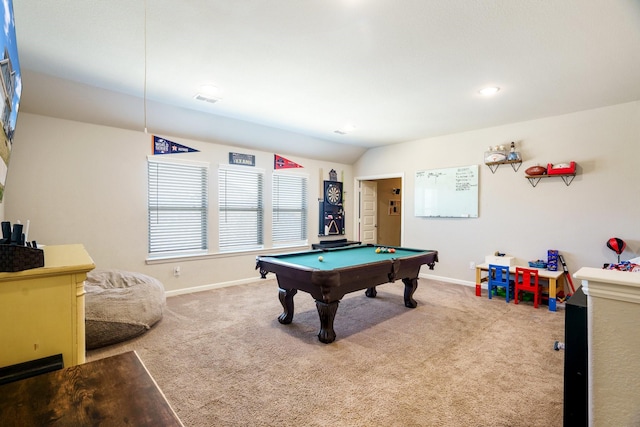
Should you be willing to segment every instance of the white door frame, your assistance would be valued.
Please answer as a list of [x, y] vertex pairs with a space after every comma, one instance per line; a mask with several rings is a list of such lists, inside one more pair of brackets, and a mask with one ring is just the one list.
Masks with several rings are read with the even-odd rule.
[[[360, 222], [361, 200], [360, 193], [360, 181], [372, 181], [393, 178], [401, 178], [401, 188], [402, 200], [405, 200], [406, 195], [405, 190], [405, 181], [403, 172], [399, 172], [397, 173], [384, 174], [367, 176], [358, 176], [354, 178], [353, 194], [357, 195], [357, 201], [354, 200], [354, 209], [353, 222], [356, 226], [356, 233], [359, 239]], [[404, 217], [406, 210], [404, 201], [403, 203], [403, 209], [401, 209], [401, 246], [404, 246], [404, 223], [405, 225]]]

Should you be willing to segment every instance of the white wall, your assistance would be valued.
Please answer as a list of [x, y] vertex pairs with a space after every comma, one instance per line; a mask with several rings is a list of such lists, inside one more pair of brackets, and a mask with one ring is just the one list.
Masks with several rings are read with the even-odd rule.
[[[226, 284], [259, 277], [255, 269], [255, 252], [234, 256], [214, 254], [210, 258], [195, 260], [174, 260], [167, 263], [147, 265], [147, 156], [151, 154], [151, 134], [58, 119], [21, 112], [16, 129], [4, 201], [4, 219], [13, 222], [30, 220], [29, 239], [44, 244], [83, 243], [99, 268], [115, 268], [140, 272], [154, 276], [161, 280], [169, 291], [213, 284]], [[210, 243], [214, 250], [217, 237], [217, 165], [228, 164], [228, 152], [237, 152], [256, 155], [256, 167], [265, 169], [265, 205], [270, 206], [271, 179], [274, 153], [257, 151], [220, 144], [174, 138], [169, 135], [162, 135], [170, 140], [197, 149], [200, 153], [185, 153], [171, 156], [210, 162]], [[328, 179], [328, 171], [333, 168], [348, 182], [352, 181], [352, 166], [290, 156], [285, 153], [277, 153], [303, 166], [294, 172], [309, 174], [309, 243], [318, 241], [318, 198], [320, 194], [320, 170], [324, 179]], [[173, 266], [181, 266], [182, 275], [178, 278], [173, 278]], [[347, 236], [351, 235], [354, 226], [347, 220], [346, 227]]]
[[[403, 204], [404, 246], [439, 250], [440, 260], [432, 274], [463, 283], [474, 283], [475, 277], [468, 264], [483, 262], [485, 256], [498, 250], [518, 258], [520, 263], [541, 258], [546, 259], [548, 249], [557, 249], [564, 255], [571, 273], [583, 266], [601, 267], [604, 262], [617, 262], [617, 255], [605, 246], [609, 237], [619, 237], [626, 241], [628, 247], [621, 259], [631, 259], [640, 252], [640, 101], [615, 106], [463, 133], [421, 140], [368, 150], [355, 164], [354, 174], [355, 178], [405, 172]], [[439, 219], [414, 216], [415, 171], [468, 165], [480, 164], [479, 183], [479, 217], [474, 219]], [[524, 177], [526, 168], [538, 164], [557, 163], [576, 160], [579, 172], [569, 187], [559, 178], [542, 179], [534, 189]], [[489, 146], [507, 145], [513, 140], [524, 161], [517, 173], [508, 165], [501, 165], [494, 175], [483, 162], [483, 154]]]
[[[545, 257], [547, 249], [557, 249], [564, 255], [572, 272], [583, 266], [598, 266], [616, 260], [615, 254], [605, 246], [610, 237], [620, 237], [628, 243], [622, 258], [629, 259], [640, 254], [640, 184], [640, 101], [589, 111], [411, 142], [369, 150], [352, 166], [292, 157], [287, 157], [303, 165], [310, 178], [309, 242], [317, 241], [317, 202], [321, 168], [325, 179], [330, 168], [344, 172], [344, 183], [355, 182], [353, 178], [404, 174], [403, 195], [403, 246], [439, 250], [440, 260], [432, 274], [454, 281], [473, 284], [475, 272], [469, 268], [469, 262], [484, 262], [484, 256], [499, 250], [515, 256], [522, 262]], [[21, 113], [14, 142], [4, 202], [4, 219], [13, 221], [31, 219], [30, 237], [46, 244], [83, 243], [99, 267], [110, 267], [138, 271], [158, 277], [171, 290], [238, 281], [257, 277], [254, 267], [255, 253], [231, 257], [216, 256], [203, 260], [147, 265], [146, 157], [151, 151], [151, 136], [143, 133]], [[480, 164], [479, 219], [428, 219], [413, 216], [414, 175], [419, 170]], [[178, 156], [211, 162], [211, 222], [216, 225], [217, 164], [227, 164], [229, 151], [256, 154], [257, 167], [266, 169], [268, 183], [273, 166], [273, 154], [225, 145], [174, 138], [173, 140], [202, 151]], [[570, 161], [578, 162], [578, 175], [569, 187], [559, 178], [544, 179], [534, 189], [524, 177], [524, 170], [531, 165]], [[493, 174], [482, 162], [484, 152], [489, 145], [507, 144], [514, 140], [523, 157], [523, 164], [517, 173], [508, 165], [503, 165]], [[346, 198], [347, 226], [345, 238], [355, 239], [352, 217], [357, 199], [355, 187]], [[177, 279], [172, 276], [173, 265], [181, 265], [182, 276]], [[210, 230], [215, 241], [215, 225]]]

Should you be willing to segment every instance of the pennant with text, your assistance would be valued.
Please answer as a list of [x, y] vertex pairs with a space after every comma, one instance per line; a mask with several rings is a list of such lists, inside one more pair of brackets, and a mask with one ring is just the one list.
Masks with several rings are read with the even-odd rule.
[[276, 154], [274, 154], [274, 169], [297, 168], [302, 168], [304, 167], [300, 165], [283, 157]]
[[198, 150], [182, 145], [154, 135], [153, 138], [153, 155], [168, 154], [174, 154], [192, 152], [200, 152]]

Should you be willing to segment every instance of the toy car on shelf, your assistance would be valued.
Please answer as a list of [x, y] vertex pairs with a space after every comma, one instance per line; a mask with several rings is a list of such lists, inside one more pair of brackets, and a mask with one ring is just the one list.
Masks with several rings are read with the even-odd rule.
[[547, 262], [546, 262], [542, 260], [538, 260], [534, 261], [528, 261], [529, 267], [538, 268], [547, 268]]
[[547, 174], [550, 175], [571, 174], [575, 174], [576, 170], [576, 165], [574, 161], [567, 163], [561, 163], [555, 164], [548, 163], [547, 168]]

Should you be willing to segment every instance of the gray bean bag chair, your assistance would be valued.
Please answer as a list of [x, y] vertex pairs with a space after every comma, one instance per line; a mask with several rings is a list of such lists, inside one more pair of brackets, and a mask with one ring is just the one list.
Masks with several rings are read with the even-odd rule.
[[160, 281], [152, 277], [138, 273], [115, 270], [105, 270], [97, 269], [88, 273], [85, 283], [85, 323], [86, 349], [93, 349], [124, 341], [142, 334], [148, 330], [161, 319], [166, 305], [164, 286]]

